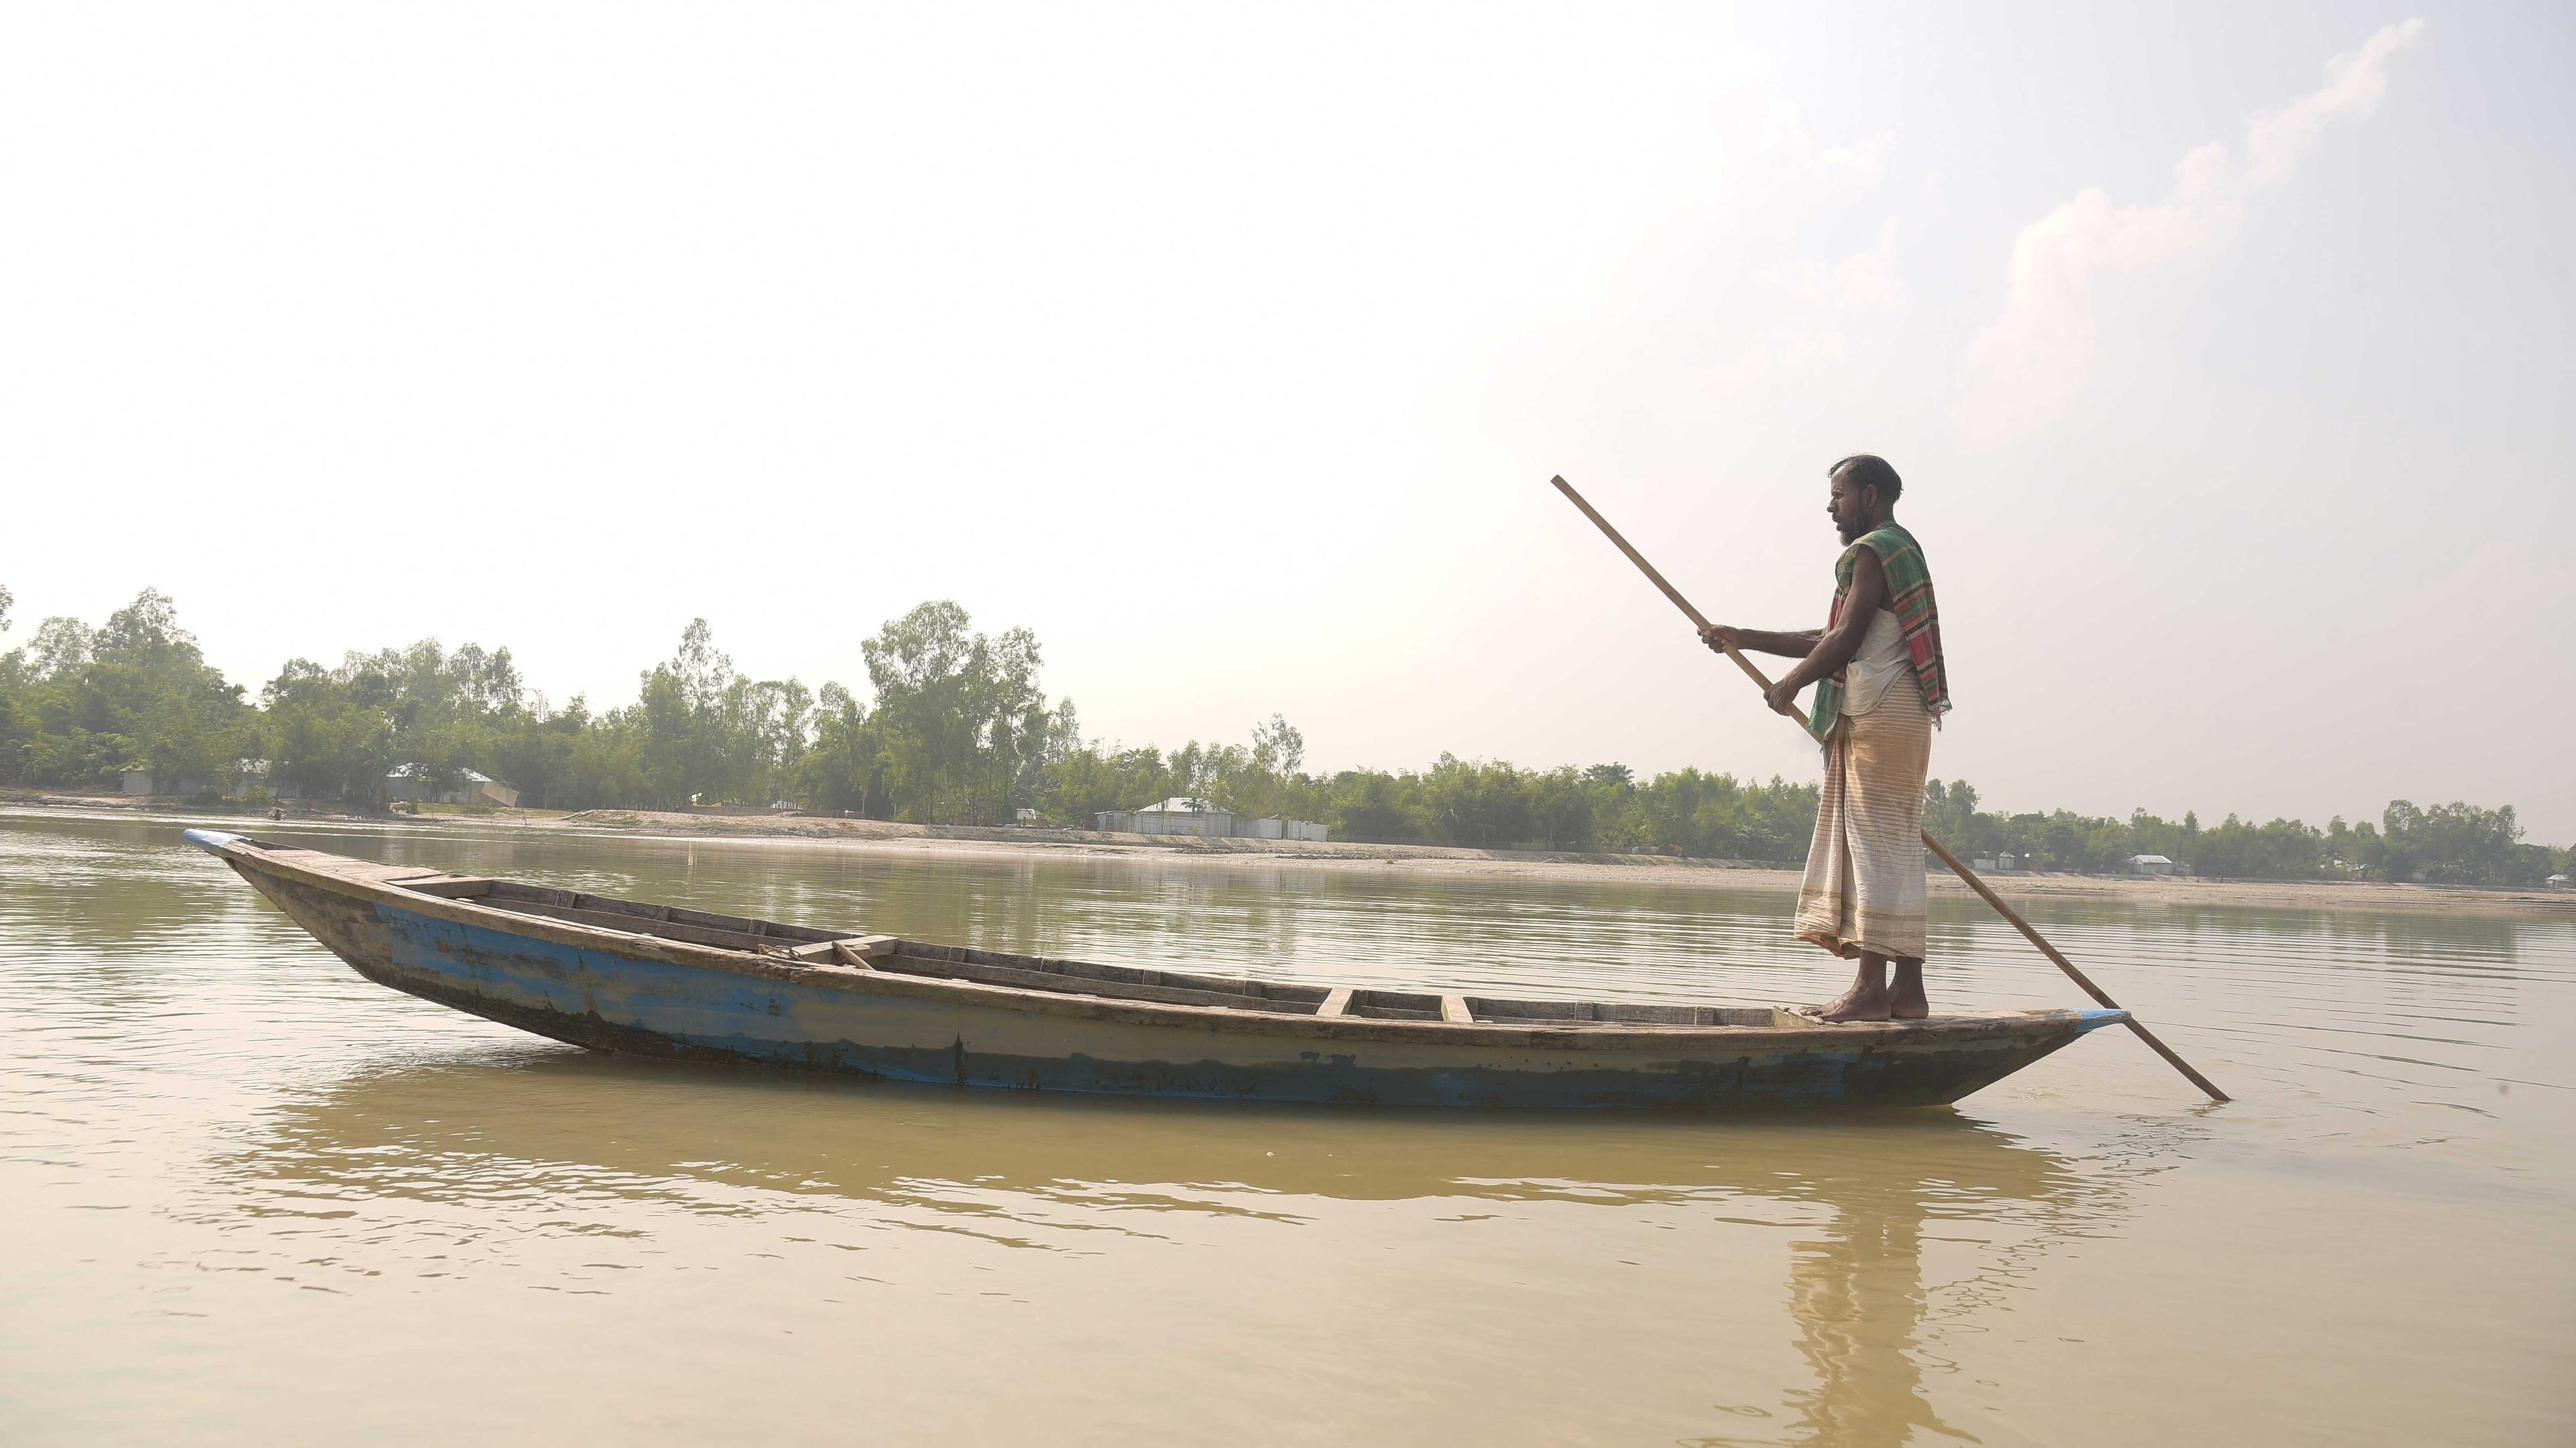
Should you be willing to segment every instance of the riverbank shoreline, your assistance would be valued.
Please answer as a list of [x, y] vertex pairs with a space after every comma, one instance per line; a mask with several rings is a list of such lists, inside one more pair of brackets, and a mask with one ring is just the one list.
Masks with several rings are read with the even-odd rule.
[[[1295, 866], [1454, 878], [1624, 882], [1794, 894], [1802, 880], [1798, 869], [1740, 861], [1639, 854], [1474, 849], [1461, 847], [1152, 836], [1049, 829], [946, 827], [808, 817], [720, 817], [637, 811], [589, 811], [531, 828], [588, 828], [701, 841], [806, 841], [886, 848], [953, 849], [1004, 854], [1178, 859], [1224, 865]], [[2353, 881], [2284, 882], [2015, 872], [1980, 876], [2005, 899], [2081, 898], [2167, 905], [2246, 906], [2306, 911], [2397, 912], [2576, 922], [2576, 893]], [[1935, 897], [1975, 898], [1967, 884], [1935, 865], [1927, 884]]]
[[[1800, 871], [1745, 862], [1656, 855], [1471, 849], [1462, 847], [1152, 836], [1043, 828], [936, 826], [812, 816], [717, 816], [634, 810], [594, 810], [568, 813], [521, 811], [380, 816], [289, 814], [285, 824], [376, 825], [398, 830], [447, 827], [504, 833], [523, 831], [669, 839], [695, 844], [849, 849], [886, 853], [1187, 862], [1225, 868], [1297, 868], [1457, 879], [1620, 883], [1795, 893]], [[1998, 895], [2011, 900], [2079, 899], [2161, 906], [2247, 907], [2309, 912], [2390, 913], [2576, 922], [2576, 892], [2357, 881], [2267, 881], [2017, 873], [1985, 876]], [[109, 797], [11, 795], [0, 806], [38, 811], [142, 812], [163, 818], [225, 820], [251, 831], [266, 813], [193, 810], [175, 802], [141, 802]], [[1965, 883], [1936, 866], [1927, 883], [1936, 898], [1974, 898]]]

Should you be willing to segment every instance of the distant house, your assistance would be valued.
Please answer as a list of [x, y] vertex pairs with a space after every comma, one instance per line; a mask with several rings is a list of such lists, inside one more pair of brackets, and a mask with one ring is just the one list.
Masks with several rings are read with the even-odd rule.
[[2571, 878], [2566, 874], [2560, 873], [2549, 876], [2546, 881], [2547, 887], [2553, 889], [2568, 889], [2571, 884]]
[[[117, 787], [128, 794], [206, 794], [206, 782], [195, 776], [158, 776], [150, 770], [127, 770]], [[264, 759], [259, 768], [268, 768]]]
[[2128, 862], [2133, 874], [2144, 875], [2173, 875], [2176, 869], [2174, 862], [2170, 858], [2157, 854], [2140, 854], [2130, 857]]
[[1996, 858], [1996, 868], [2002, 871], [2014, 871], [2022, 868], [2024, 863], [2023, 858], [2011, 852], [2002, 852]]
[[1109, 811], [1096, 816], [1099, 829], [1153, 835], [1191, 835], [1210, 838], [1232, 837], [1236, 815], [1203, 799], [1172, 797], [1134, 811]]
[[1095, 814], [1095, 828], [1101, 831], [1162, 835], [1189, 835], [1207, 838], [1237, 837], [1323, 841], [1327, 836], [1326, 827], [1318, 823], [1277, 818], [1244, 819], [1205, 800], [1175, 796], [1134, 811], [1106, 811]]
[[388, 800], [413, 800], [457, 805], [486, 804], [515, 809], [521, 796], [518, 789], [469, 768], [457, 771], [459, 782], [455, 787], [433, 791], [429, 766], [408, 762], [388, 771], [384, 779], [384, 797]]

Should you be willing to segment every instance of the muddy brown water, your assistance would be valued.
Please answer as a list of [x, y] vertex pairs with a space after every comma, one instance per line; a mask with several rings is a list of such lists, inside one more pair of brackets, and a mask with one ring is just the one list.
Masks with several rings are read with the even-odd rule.
[[[2576, 1403], [2576, 1066], [2563, 1025], [2576, 998], [2576, 924], [2035, 901], [2036, 922], [2242, 1100], [2211, 1109], [2125, 1033], [2099, 1034], [1952, 1109], [1697, 1121], [1360, 1112], [1052, 1098], [823, 1081], [597, 1057], [388, 992], [354, 976], [164, 819], [0, 812], [0, 1440], [12, 1444], [752, 1440], [1241, 1444], [2568, 1443]], [[1784, 940], [1787, 896], [1692, 887], [1442, 879], [1301, 868], [506, 833], [433, 826], [253, 831], [352, 854], [996, 948], [1318, 982], [1729, 1003], [1810, 999], [1834, 985], [1833, 962]], [[1968, 903], [1935, 902], [1935, 1001], [1997, 1008], [2080, 1003], [2052, 969]]]

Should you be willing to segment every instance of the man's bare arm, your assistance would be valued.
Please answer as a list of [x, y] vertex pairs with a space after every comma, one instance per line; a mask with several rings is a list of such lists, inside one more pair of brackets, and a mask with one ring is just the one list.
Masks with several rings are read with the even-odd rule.
[[1701, 631], [1702, 640], [1713, 650], [1723, 652], [1723, 645], [1731, 645], [1740, 651], [1751, 651], [1793, 658], [1805, 658], [1814, 648], [1822, 637], [1823, 630], [1784, 632], [1756, 630], [1724, 625], [1712, 625]]
[[1887, 598], [1883, 570], [1875, 554], [1863, 548], [1856, 557], [1852, 584], [1837, 621], [1824, 632], [1814, 648], [1766, 692], [1766, 700], [1776, 712], [1795, 716], [1795, 695], [1803, 688], [1840, 670], [1857, 654], [1872, 618]]

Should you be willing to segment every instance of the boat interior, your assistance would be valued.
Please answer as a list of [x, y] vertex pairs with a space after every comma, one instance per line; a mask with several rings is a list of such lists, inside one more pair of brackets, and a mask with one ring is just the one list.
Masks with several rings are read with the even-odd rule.
[[885, 972], [1098, 998], [1309, 1016], [1472, 1024], [1628, 1027], [1778, 1027], [1813, 1023], [1778, 1009], [1499, 998], [1277, 983], [992, 952], [726, 915], [494, 879], [431, 875], [384, 881], [399, 888], [516, 913], [635, 933], [689, 944], [784, 957], [824, 970]]

